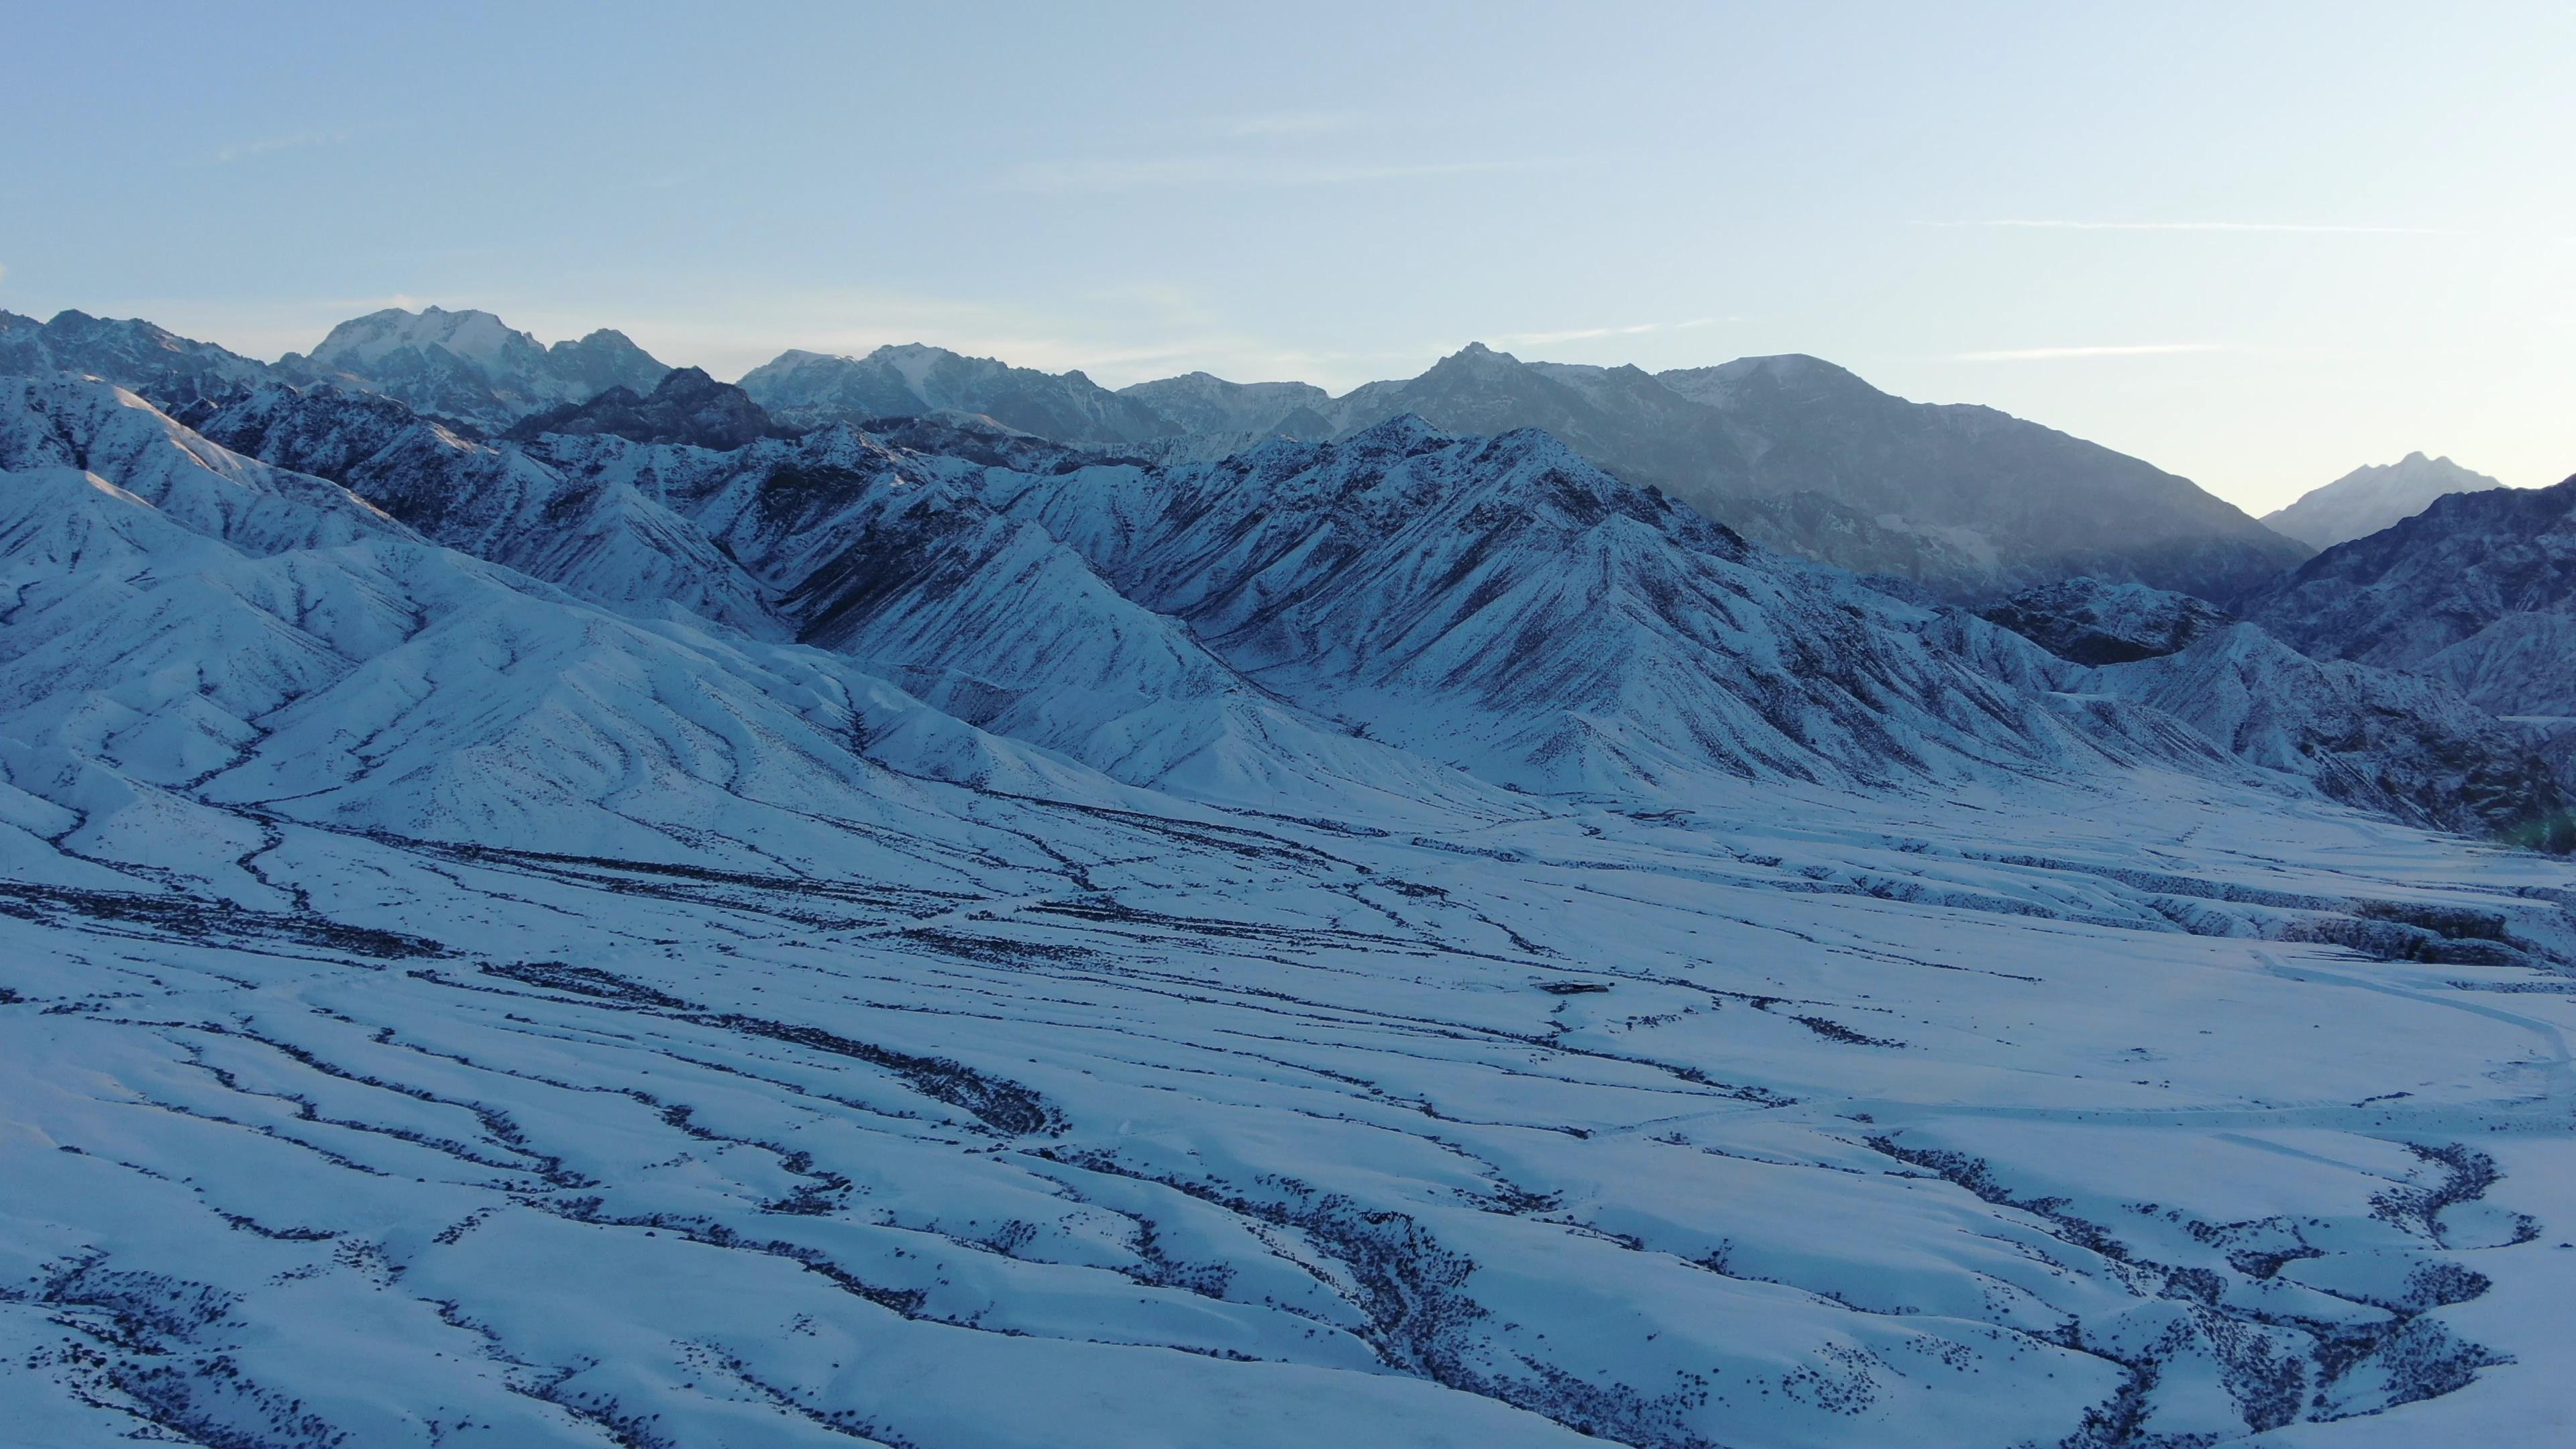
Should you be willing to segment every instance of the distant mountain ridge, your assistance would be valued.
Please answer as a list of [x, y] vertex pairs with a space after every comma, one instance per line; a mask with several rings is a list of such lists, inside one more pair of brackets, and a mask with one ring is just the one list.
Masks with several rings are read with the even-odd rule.
[[1010, 427], [1063, 443], [1093, 447], [1136, 443], [1178, 431], [1169, 419], [1145, 403], [1101, 388], [1082, 373], [1050, 374], [918, 344], [881, 347], [861, 359], [792, 350], [744, 375], [738, 385], [782, 422], [805, 426], [947, 412], [985, 416]]
[[1625, 480], [1658, 488], [1765, 544], [1859, 571], [1914, 579], [1953, 599], [1975, 600], [2083, 573], [2220, 598], [2262, 582], [2302, 558], [2306, 550], [2190, 483], [2137, 460], [1987, 408], [1910, 404], [1821, 359], [1792, 355], [1650, 374], [1636, 368], [1534, 363], [1473, 343], [1415, 378], [1367, 384], [1337, 398], [1306, 383], [1235, 384], [1200, 372], [1108, 392], [1079, 373], [1050, 375], [918, 346], [880, 349], [862, 360], [794, 352], [745, 376], [742, 386], [774, 413], [795, 422], [852, 421], [940, 409], [966, 410], [1075, 447], [1141, 451], [1169, 461], [1205, 461], [1242, 451], [1264, 438], [1339, 439], [1408, 412], [1452, 433], [1490, 435], [1541, 427]]
[[2486, 491], [2504, 486], [2498, 480], [2460, 466], [2447, 457], [2429, 458], [2418, 450], [2394, 464], [2362, 467], [2307, 493], [2288, 506], [2263, 517], [2262, 522], [2275, 531], [2321, 550], [2367, 536], [2415, 515], [2440, 497], [2453, 493]]
[[[1201, 372], [1109, 391], [1078, 371], [1058, 375], [910, 343], [855, 358], [792, 350], [746, 374], [738, 385], [767, 423], [728, 403], [734, 420], [707, 437], [739, 440], [753, 427], [880, 426], [891, 418], [977, 419], [1073, 449], [1168, 463], [1216, 461], [1278, 436], [1315, 442], [1345, 438], [1408, 413], [1452, 434], [1490, 436], [1539, 427], [1626, 481], [1656, 488], [1765, 545], [1860, 572], [1910, 580], [1952, 601], [1979, 602], [2078, 575], [2224, 599], [2257, 587], [2300, 560], [2306, 550], [2183, 479], [2121, 454], [1988, 408], [1909, 403], [1821, 359], [1788, 354], [1650, 375], [1639, 368], [1534, 363], [1473, 343], [1414, 378], [1370, 383], [1337, 397], [1305, 383], [1236, 384]], [[642, 403], [671, 370], [613, 330], [546, 346], [487, 312], [388, 309], [340, 324], [310, 355], [290, 354], [271, 367], [132, 323], [103, 341], [75, 320], [42, 345], [22, 318], [0, 336], [29, 371], [89, 370], [174, 408], [271, 378], [383, 394], [426, 414], [493, 435], [623, 388]]]

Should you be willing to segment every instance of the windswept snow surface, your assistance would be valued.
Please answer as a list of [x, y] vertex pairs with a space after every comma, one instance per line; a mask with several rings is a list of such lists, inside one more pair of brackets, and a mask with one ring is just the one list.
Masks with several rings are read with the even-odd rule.
[[[2553, 1442], [2570, 1431], [2576, 884], [2564, 862], [2405, 829], [2174, 751], [2121, 754], [2009, 680], [2037, 650], [1964, 615], [1935, 619], [1597, 488], [1539, 441], [1379, 438], [1377, 460], [1288, 452], [1200, 471], [1001, 474], [885, 452], [850, 434], [760, 445], [803, 470], [579, 438], [515, 481], [435, 435], [387, 435], [513, 501], [572, 481], [591, 491], [531, 518], [588, 519], [620, 487], [743, 574], [771, 635], [628, 599], [444, 547], [340, 486], [240, 457], [103, 388], [42, 384], [14, 400], [0, 511], [0, 1424], [26, 1445], [1059, 1445], [2338, 1446]], [[1090, 733], [1119, 719], [1156, 740], [1235, 720], [1220, 758], [1271, 773], [1138, 765]], [[969, 707], [963, 671], [1043, 673], [1052, 647], [1071, 684]], [[894, 535], [921, 543], [799, 603], [853, 546]], [[1872, 771], [1864, 718], [1901, 731], [1912, 761]], [[1408, 509], [1464, 551], [1409, 564]], [[1219, 506], [1250, 480], [1285, 505], [1269, 524]], [[1655, 721], [1692, 706], [1741, 715], [1654, 741]], [[1125, 534], [1118, 506], [1150, 503], [1167, 530]], [[1367, 705], [1368, 739], [1326, 727]]]

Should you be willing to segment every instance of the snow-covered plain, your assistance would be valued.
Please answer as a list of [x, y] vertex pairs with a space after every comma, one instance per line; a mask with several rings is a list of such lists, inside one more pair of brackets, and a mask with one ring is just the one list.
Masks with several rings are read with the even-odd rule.
[[[997, 1445], [2400, 1445], [2551, 1442], [2569, 1433], [2576, 1268], [2576, 920], [2567, 865], [2358, 815], [2222, 754], [2088, 744], [2086, 710], [1967, 673], [1934, 625], [1830, 577], [1745, 554], [1604, 501], [1552, 454], [1505, 447], [1501, 469], [1557, 501], [1515, 523], [1466, 448], [1427, 443], [1389, 476], [1478, 528], [1481, 596], [1563, 635], [1605, 599], [1625, 680], [1543, 642], [1429, 629], [1442, 570], [1338, 563], [1201, 498], [1158, 546], [1074, 505], [1140, 475], [1087, 469], [1052, 485], [930, 468], [869, 508], [973, 573], [975, 589], [844, 607], [818, 648], [605, 587], [581, 556], [460, 554], [326, 482], [233, 456], [122, 394], [42, 383], [15, 394], [0, 475], [0, 1426], [24, 1445]], [[609, 457], [577, 523], [653, 559], [741, 572], [691, 598], [747, 610], [816, 533], [759, 534], [761, 494], [706, 463], [703, 499]], [[1830, 629], [1917, 760], [1871, 775], [1860, 717], [1826, 692], [1783, 704], [1759, 666]], [[1378, 498], [1345, 460], [1271, 472], [1340, 500], [1343, 537], [1363, 537]], [[1656, 713], [1754, 699], [1803, 724], [1693, 732], [1656, 737]], [[970, 711], [962, 680], [1054, 661], [1073, 684]], [[1520, 549], [1588, 547], [1589, 596], [1551, 593]], [[505, 459], [477, 462], [517, 506], [543, 491]]]

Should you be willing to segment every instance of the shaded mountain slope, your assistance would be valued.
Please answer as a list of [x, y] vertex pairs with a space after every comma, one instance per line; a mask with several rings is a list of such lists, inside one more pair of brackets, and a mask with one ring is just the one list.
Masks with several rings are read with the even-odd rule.
[[2447, 496], [2390, 528], [2329, 550], [2238, 605], [2241, 613], [2307, 654], [2438, 673], [2460, 684], [2477, 703], [2501, 715], [2576, 715], [2576, 652], [2570, 651], [2576, 607], [2576, 478], [2542, 490], [2499, 489]]
[[[331, 826], [458, 842], [801, 869], [846, 853], [878, 830], [903, 830], [968, 856], [1005, 845], [926, 802], [919, 785], [863, 756], [860, 741], [884, 741], [908, 769], [970, 772], [1004, 786], [1114, 801], [1110, 782], [930, 716], [914, 700], [831, 654], [610, 613], [514, 572], [431, 544], [325, 481], [226, 456], [201, 442], [169, 463], [150, 451], [90, 447], [85, 465], [45, 464], [12, 439], [0, 481], [0, 582], [11, 624], [0, 638], [0, 732], [14, 742], [7, 770], [13, 786], [75, 813], [74, 838], [95, 852], [148, 862], [170, 831], [215, 830], [255, 850], [259, 833], [221, 811], [244, 807]], [[199, 500], [214, 489], [253, 495], [256, 502], [211, 510]]]

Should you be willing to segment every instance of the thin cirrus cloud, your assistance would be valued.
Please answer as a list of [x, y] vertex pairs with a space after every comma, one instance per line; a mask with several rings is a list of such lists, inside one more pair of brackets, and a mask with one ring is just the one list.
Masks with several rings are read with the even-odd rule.
[[2204, 353], [2229, 350], [2229, 343], [2164, 343], [2060, 346], [1962, 352], [1952, 355], [1952, 360], [1971, 362], [2005, 362]]
[[1170, 187], [1225, 187], [1248, 188], [1326, 186], [1392, 180], [1476, 175], [1544, 168], [1562, 163], [1543, 159], [1486, 160], [1426, 163], [1336, 163], [1233, 156], [1188, 156], [1178, 157], [1029, 162], [1007, 174], [1003, 183], [1008, 190], [1046, 194], [1099, 193]]
[[2447, 236], [2461, 234], [2451, 229], [2402, 226], [2228, 221], [2132, 221], [2061, 219], [2002, 218], [1997, 219], [1925, 222], [1938, 228], [1978, 228], [2092, 231], [2197, 232]]

